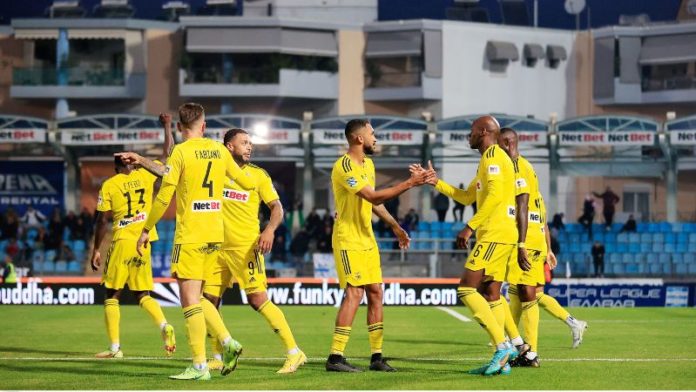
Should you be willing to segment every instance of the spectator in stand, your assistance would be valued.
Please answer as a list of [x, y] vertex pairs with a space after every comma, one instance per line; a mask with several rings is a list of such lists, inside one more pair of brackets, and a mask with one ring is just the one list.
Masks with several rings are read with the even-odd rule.
[[322, 219], [318, 214], [315, 207], [314, 207], [307, 216], [305, 220], [305, 229], [310, 237], [310, 238], [314, 238], [318, 237], [322, 227]]
[[15, 211], [10, 208], [6, 212], [2, 221], [2, 226], [0, 234], [2, 240], [9, 239], [14, 237], [18, 237], [19, 233], [19, 220], [17, 215]]
[[45, 248], [46, 243], [47, 239], [47, 233], [44, 227], [40, 227], [38, 230], [37, 236], [34, 240], [34, 247], [33, 245], [34, 250], [39, 251], [43, 251]]
[[620, 232], [636, 232], [637, 230], [637, 224], [634, 218], [633, 214], [630, 214], [627, 220], [623, 226]]
[[433, 208], [436, 210], [439, 222], [444, 222], [445, 220], [446, 214], [449, 209], [449, 197], [441, 193], [439, 193], [434, 197]]
[[410, 208], [408, 212], [403, 219], [403, 224], [402, 226], [407, 233], [411, 234], [411, 231], [415, 230], [419, 222], [419, 216], [414, 208]]
[[5, 248], [5, 252], [7, 256], [11, 258], [13, 261], [17, 261], [21, 249], [16, 237], [12, 237], [9, 241]]
[[46, 217], [39, 211], [35, 209], [30, 204], [21, 219], [25, 229], [36, 228], [40, 227], [42, 224], [42, 222], [46, 220]]
[[[390, 215], [391, 215], [396, 219], [398, 220], [398, 212], [400, 204], [399, 196], [394, 198], [389, 200], [384, 203], [385, 208], [386, 208]], [[391, 229], [387, 231], [391, 232]]]
[[587, 195], [583, 204], [583, 213], [578, 220], [579, 223], [584, 226], [588, 232], [589, 238], [591, 241], [593, 237], [592, 232], [592, 226], [595, 214], [594, 202], [591, 195]]
[[327, 209], [327, 211], [324, 215], [322, 221], [324, 226], [329, 226], [333, 230], [334, 220], [335, 222], [334, 217]]
[[13, 284], [17, 282], [16, 270], [12, 260], [9, 256], [6, 256], [3, 262], [2, 283], [9, 284]]
[[[465, 205], [461, 203], [460, 203], [456, 200], [454, 200], [454, 206], [452, 212], [453, 212], [454, 220], [457, 222], [463, 222], [463, 216], [465, 209]], [[465, 189], [464, 185], [465, 184], [461, 183], [459, 185], [459, 189]], [[458, 215], [459, 212], [459, 217]]]
[[599, 242], [595, 242], [591, 250], [595, 272], [594, 277], [604, 277], [604, 263], [605, 249], [604, 245]]
[[603, 200], [603, 212], [605, 223], [605, 229], [610, 231], [613, 222], [613, 218], [615, 213], [615, 207], [620, 199], [614, 192], [612, 192], [611, 188], [607, 186], [605, 192], [601, 194], [594, 192], [593, 193], [594, 196]]
[[46, 249], [52, 249], [58, 251], [60, 250], [63, 241], [63, 237], [64, 227], [61, 216], [59, 211], [54, 211], [50, 221], [49, 221], [47, 241], [46, 242]]
[[88, 237], [88, 226], [81, 216], [79, 216], [71, 229], [70, 236], [72, 240], [80, 240], [87, 241]]
[[301, 229], [292, 239], [290, 246], [290, 252], [293, 260], [294, 266], [298, 272], [298, 276], [302, 274], [304, 263], [304, 255], [308, 252], [309, 248], [310, 237], [308, 233], [305, 229]]
[[91, 238], [93, 225], [92, 224], [94, 219], [93, 214], [88, 211], [87, 208], [83, 208], [79, 216], [81, 218], [82, 218], [87, 230], [87, 238]]
[[332, 242], [332, 226], [325, 225], [323, 231], [318, 238], [317, 243], [317, 252], [322, 253], [326, 253], [331, 254], [333, 253]]
[[74, 231], [75, 226], [77, 222], [78, 217], [75, 213], [74, 211], [70, 210], [66, 215], [63, 221], [64, 222], [64, 226], [69, 229], [71, 233]]
[[565, 225], [563, 221], [564, 217], [564, 213], [560, 212], [562, 213], [557, 213], [553, 216], [551, 224], [550, 225], [549, 224], [550, 228], [560, 231], [563, 230], [564, 232], [565, 228]]
[[56, 255], [55, 261], [64, 261], [68, 262], [71, 261], [76, 260], [75, 256], [71, 248], [64, 243], [61, 244], [60, 250]]

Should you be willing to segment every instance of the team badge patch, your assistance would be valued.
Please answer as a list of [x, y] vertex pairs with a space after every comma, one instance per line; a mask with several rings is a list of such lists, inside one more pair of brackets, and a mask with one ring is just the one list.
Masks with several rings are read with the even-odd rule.
[[523, 188], [527, 186], [525, 179], [521, 178], [519, 179], [517, 179], [516, 184], [518, 188]]
[[165, 165], [164, 174], [163, 174], [164, 176], [168, 175], [171, 169], [171, 166], [169, 165]]
[[489, 165], [488, 168], [488, 173], [491, 174], [496, 174], [494, 175], [500, 174], [500, 167], [497, 165]]
[[357, 180], [353, 177], [351, 177], [347, 179], [347, 183], [351, 188], [356, 186], [357, 184]]

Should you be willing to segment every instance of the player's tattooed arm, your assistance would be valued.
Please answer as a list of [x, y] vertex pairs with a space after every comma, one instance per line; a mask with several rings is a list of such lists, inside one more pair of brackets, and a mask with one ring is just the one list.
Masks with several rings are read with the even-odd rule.
[[174, 146], [174, 139], [172, 131], [172, 114], [165, 112], [159, 114], [159, 121], [163, 128], [164, 132], [164, 142], [162, 155], [158, 159], [162, 162], [166, 162], [167, 158], [170, 156]]
[[125, 164], [138, 165], [144, 168], [153, 174], [159, 177], [163, 177], [166, 172], [166, 166], [162, 164], [141, 156], [139, 154], [131, 152], [122, 152], [114, 154], [114, 155], [121, 158], [121, 159]]

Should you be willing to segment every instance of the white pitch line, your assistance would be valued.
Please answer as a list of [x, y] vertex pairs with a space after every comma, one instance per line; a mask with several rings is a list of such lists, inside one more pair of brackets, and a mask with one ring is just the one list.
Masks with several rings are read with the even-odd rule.
[[445, 307], [439, 306], [436, 308], [447, 313], [454, 317], [463, 322], [471, 322], [472, 320], [456, 311], [452, 309]]
[[[2, 357], [0, 361], [28, 361], [65, 362], [84, 361], [107, 362], [130, 361], [162, 361], [166, 360], [175, 361], [190, 361], [192, 358], [175, 358], [153, 357], [128, 357], [117, 359], [100, 359], [92, 357], [57, 358], [39, 357]], [[696, 358], [543, 358], [543, 362], [696, 362]], [[463, 358], [395, 358], [394, 360], [400, 360], [418, 362], [442, 362], [446, 361], [457, 362], [484, 361], [491, 358], [485, 357], [473, 357]], [[241, 357], [239, 361], [281, 361], [287, 359], [284, 357]], [[326, 357], [312, 357], [307, 359], [311, 362], [324, 362]]]

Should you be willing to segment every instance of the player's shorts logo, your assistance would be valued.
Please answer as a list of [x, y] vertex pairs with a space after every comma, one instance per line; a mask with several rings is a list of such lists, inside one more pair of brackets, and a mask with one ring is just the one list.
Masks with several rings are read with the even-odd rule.
[[357, 184], [357, 180], [353, 177], [351, 177], [347, 179], [347, 183], [351, 188], [356, 186]]
[[221, 201], [217, 200], [204, 200], [200, 201], [193, 201], [191, 207], [193, 212], [216, 212], [221, 211], [221, 205], [222, 207]]

